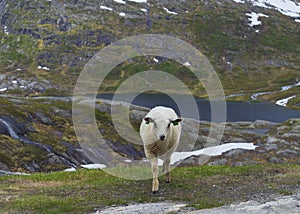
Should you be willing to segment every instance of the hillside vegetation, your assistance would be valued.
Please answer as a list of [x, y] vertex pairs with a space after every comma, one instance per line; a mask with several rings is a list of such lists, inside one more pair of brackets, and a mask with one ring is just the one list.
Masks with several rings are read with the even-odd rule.
[[[14, 213], [91, 213], [107, 206], [116, 205], [127, 205], [133, 203], [137, 203], [171, 201], [185, 203], [194, 209], [210, 208], [239, 201], [239, 202], [252, 199], [267, 200], [271, 194], [280, 195], [291, 195], [295, 189], [299, 188], [300, 170], [298, 165], [256, 165], [254, 166], [233, 167], [215, 166], [191, 167], [179, 167], [172, 171], [173, 175], [173, 179], [170, 184], [162, 183], [160, 192], [157, 196], [151, 195], [151, 180], [131, 181], [118, 178], [109, 175], [100, 170], [81, 170], [74, 172], [59, 172], [47, 174], [36, 174], [28, 176], [8, 176], [0, 177], [0, 200], [1, 212]], [[150, 170], [150, 168], [139, 168], [135, 170]]]
[[[223, 85], [226, 95], [237, 94], [243, 95], [231, 99], [246, 100], [255, 92], [276, 91], [270, 95], [259, 97], [265, 100], [276, 100], [299, 93], [299, 87], [294, 88], [294, 91], [280, 92], [280, 86], [294, 84], [299, 76], [299, 55], [300, 50], [299, 31], [299, 23], [275, 10], [259, 7], [255, 7], [249, 3], [239, 4], [232, 1], [149, 1], [149, 4], [130, 2], [123, 4], [112, 1], [97, 2], [93, 0], [85, 1], [81, 0], [53, 1], [31, 1], [27, 0], [13, 1], [4, 0], [0, 9], [1, 26], [3, 30], [0, 34], [1, 39], [0, 70], [3, 75], [2, 86], [10, 89], [6, 93], [23, 94], [34, 94], [35, 92], [54, 95], [71, 94], [79, 74], [88, 60], [104, 47], [128, 36], [150, 33], [170, 35], [188, 42], [200, 50], [212, 64], [219, 75]], [[188, 69], [167, 59], [160, 58], [155, 62], [152, 57], [140, 57], [117, 66], [101, 89], [100, 93], [113, 93], [123, 81], [135, 73], [149, 69], [156, 69], [172, 73], [184, 81], [196, 96], [206, 96], [204, 88], [200, 86]], [[246, 14], [253, 12], [266, 14], [259, 19], [263, 24], [251, 26], [249, 18]], [[290, 106], [299, 108], [299, 96], [290, 101]], [[16, 80], [24, 87], [10, 86], [12, 80]]]

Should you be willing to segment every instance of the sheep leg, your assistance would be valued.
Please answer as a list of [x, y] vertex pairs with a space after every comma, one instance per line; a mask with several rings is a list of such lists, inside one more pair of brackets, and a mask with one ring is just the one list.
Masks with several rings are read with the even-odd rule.
[[166, 183], [170, 183], [171, 182], [170, 175], [170, 157], [168, 157], [164, 160], [163, 165], [163, 171], [165, 175], [165, 179]]
[[152, 188], [152, 192], [153, 194], [157, 194], [159, 189], [159, 184], [158, 175], [159, 171], [158, 164], [158, 158], [156, 157], [151, 159], [151, 164], [153, 179]]

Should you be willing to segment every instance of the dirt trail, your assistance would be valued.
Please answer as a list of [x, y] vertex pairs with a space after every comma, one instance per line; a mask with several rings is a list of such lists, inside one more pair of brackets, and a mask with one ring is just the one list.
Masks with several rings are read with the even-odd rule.
[[258, 214], [256, 213], [265, 214], [291, 214], [300, 213], [300, 193], [289, 196], [279, 196], [270, 201], [260, 202], [253, 200], [236, 204], [228, 205], [216, 208], [199, 210], [193, 210], [185, 205], [185, 204], [169, 202], [152, 203], [140, 204], [135, 204], [124, 206], [110, 207], [106, 209], [96, 211], [95, 214], [160, 214], [175, 213], [202, 214]]

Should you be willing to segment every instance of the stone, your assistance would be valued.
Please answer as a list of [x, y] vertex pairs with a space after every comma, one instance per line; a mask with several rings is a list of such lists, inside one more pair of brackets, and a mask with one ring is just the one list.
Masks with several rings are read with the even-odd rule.
[[245, 152], [246, 151], [248, 150], [240, 149], [233, 149], [229, 151], [224, 153], [224, 156], [232, 158], [233, 157], [240, 155], [240, 154]]
[[255, 120], [257, 121], [253, 122], [253, 126], [257, 129], [266, 128], [268, 128], [277, 124], [277, 123], [272, 122], [263, 120]]
[[54, 123], [51, 119], [51, 118], [46, 115], [42, 112], [38, 111], [39, 112], [35, 112], [35, 114], [34, 114], [37, 120], [44, 124], [49, 125], [54, 125]]
[[7, 171], [9, 170], [8, 166], [5, 164], [1, 162], [0, 163], [0, 170]]
[[276, 153], [279, 154], [280, 154], [284, 156], [295, 155], [299, 154], [295, 151], [290, 149], [285, 149], [287, 150], [281, 150]]
[[269, 162], [274, 163], [282, 163], [282, 160], [280, 158], [276, 157], [271, 157], [269, 160]]
[[300, 135], [300, 125], [297, 125], [294, 127], [293, 128], [291, 131], [293, 133], [299, 133]]
[[286, 133], [281, 136], [284, 138], [295, 138], [299, 139], [300, 142], [300, 134], [296, 133]]
[[275, 137], [271, 136], [270, 135], [267, 139], [266, 143], [268, 144], [281, 143], [285, 143], [286, 145], [287, 142], [285, 140], [279, 139]]
[[240, 166], [250, 165], [254, 165], [258, 163], [252, 160], [247, 160], [243, 162], [236, 162], [232, 164], [233, 167]]
[[278, 150], [279, 146], [277, 144], [273, 143], [269, 143], [264, 146], [265, 151], [270, 152], [268, 151], [274, 150]]
[[220, 166], [225, 165], [228, 163], [228, 160], [223, 158], [223, 159], [218, 160], [211, 162], [206, 165], [211, 166], [219, 166], [222, 165]]

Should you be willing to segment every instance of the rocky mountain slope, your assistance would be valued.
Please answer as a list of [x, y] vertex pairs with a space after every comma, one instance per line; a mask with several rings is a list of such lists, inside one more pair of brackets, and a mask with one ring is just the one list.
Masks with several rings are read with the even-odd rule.
[[[200, 50], [210, 61], [219, 75], [228, 99], [243, 100], [255, 99], [262, 100], [277, 100], [289, 97], [288, 106], [300, 109], [299, 64], [300, 49], [299, 24], [299, 4], [292, 1], [284, 1], [295, 5], [296, 11], [282, 10], [263, 1], [238, 1], [228, 0], [198, 1], [114, 0], [97, 1], [93, 0], [69, 0], [65, 1], [55, 0], [1, 0], [0, 5], [0, 116], [0, 169], [7, 171], [45, 171], [58, 170], [90, 163], [89, 158], [84, 155], [77, 140], [72, 122], [71, 98], [77, 78], [86, 63], [102, 48], [128, 36], [150, 33], [170, 35], [188, 42]], [[225, 165], [246, 164], [260, 162], [299, 163], [299, 120], [290, 120], [283, 124], [273, 124], [265, 123], [263, 127], [268, 129], [266, 133], [260, 134], [253, 132], [261, 122], [245, 124], [228, 124], [222, 143], [253, 143], [258, 147], [253, 151], [243, 151], [244, 158], [236, 154], [213, 159], [214, 164]], [[132, 59], [117, 66], [104, 81], [98, 93], [113, 93], [124, 80], [136, 73], [149, 69], [161, 70], [172, 73], [184, 82], [196, 96], [206, 96], [205, 90], [186, 67], [166, 58], [145, 56]], [[97, 125], [107, 144], [116, 152], [129, 159], [140, 160], [144, 156], [141, 146], [131, 145], [120, 137], [113, 128], [108, 104], [99, 101], [96, 112]], [[195, 150], [203, 148], [207, 142], [207, 134], [210, 124], [202, 122], [200, 136], [190, 132], [191, 124], [186, 122], [186, 141], [197, 139]], [[137, 128], [145, 109], [139, 108], [132, 112], [132, 124]], [[198, 157], [185, 161], [185, 164], [197, 164]], [[52, 97], [38, 97], [43, 95], [52, 95]]]
[[[105, 167], [109, 162], [109, 166], [130, 166], [145, 165], [142, 145], [132, 144], [123, 139], [115, 130], [110, 113], [111, 105], [108, 101], [97, 100], [96, 111], [97, 126], [104, 139], [105, 146], [98, 145], [102, 149], [98, 150], [91, 145], [97, 153], [97, 161], [86, 152], [88, 148], [79, 143], [74, 131], [71, 113], [72, 104], [70, 98], [54, 98], [27, 99], [13, 98], [5, 99], [1, 98], [0, 121], [0, 170], [6, 171], [41, 172], [80, 168], [92, 163], [92, 161]], [[281, 124], [258, 120], [254, 122], [232, 122], [226, 124], [221, 143], [219, 137], [209, 134], [219, 129], [222, 124], [217, 124], [184, 118], [182, 135], [177, 155], [186, 152], [190, 153], [183, 160], [172, 161], [176, 165], [187, 166], [204, 165], [225, 165], [234, 166], [261, 163], [284, 163], [299, 164], [300, 119], [291, 119]], [[132, 106], [130, 113], [130, 121], [134, 128], [138, 129], [141, 120], [149, 110], [138, 106]], [[222, 148], [216, 148], [211, 158], [205, 155], [194, 155], [191, 151], [200, 151], [205, 147], [213, 148], [219, 144], [230, 145], [228, 149], [221, 152]], [[242, 149], [241, 144], [250, 145], [250, 149]], [[235, 144], [240, 149], [232, 150]], [[119, 107], [123, 103], [114, 103]], [[201, 127], [198, 134], [197, 126]], [[104, 163], [101, 158], [105, 158]]]
[[[283, 92], [279, 90], [282, 85], [295, 84], [299, 79], [299, 3], [292, 1], [279, 2], [285, 7], [278, 4], [255, 0], [249, 2], [228, 0], [198, 1], [173, 1], [169, 0], [161, 1], [135, 1], [108, 0], [99, 2], [94, 0], [70, 0], [64, 1], [54, 0], [32, 1], [26, 0], [14, 1], [2, 0], [0, 7], [1, 45], [0, 58], [0, 93], [29, 94], [40, 93], [56, 95], [71, 94], [79, 74], [84, 66], [92, 56], [104, 47], [118, 40], [128, 36], [149, 33], [165, 34], [179, 38], [190, 43], [201, 51], [210, 61], [218, 73], [223, 85], [226, 95], [237, 95], [230, 98], [240, 100], [249, 99], [254, 92], [276, 92], [260, 96], [260, 99], [275, 100], [293, 96], [299, 93], [299, 87]], [[195, 95], [205, 96], [204, 88], [200, 87], [184, 66], [179, 65], [169, 60], [159, 58], [154, 61], [152, 57], [142, 57], [118, 66], [101, 89], [100, 93], [113, 92], [121, 82], [134, 73], [148, 69], [156, 69], [170, 72], [179, 77], [189, 86]], [[289, 105], [299, 109], [299, 97], [297, 96], [290, 100]]]

